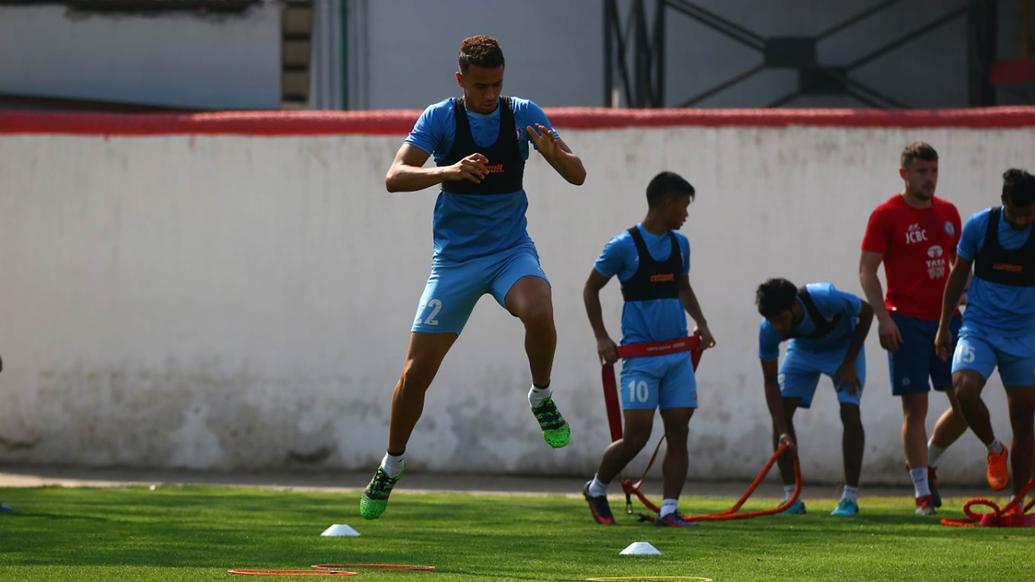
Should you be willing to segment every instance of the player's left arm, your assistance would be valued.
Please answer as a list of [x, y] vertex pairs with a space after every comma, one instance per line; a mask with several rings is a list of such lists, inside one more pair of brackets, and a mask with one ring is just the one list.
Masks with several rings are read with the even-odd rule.
[[545, 114], [539, 106], [533, 102], [527, 101], [524, 110], [525, 131], [540, 153], [554, 169], [559, 174], [568, 182], [575, 185], [582, 185], [586, 178], [586, 171], [581, 160], [571, 149], [553, 130], [550, 123]]
[[685, 310], [693, 319], [695, 323], [695, 328], [694, 333], [700, 335], [702, 349], [707, 349], [715, 346], [716, 342], [709, 328], [695, 293], [689, 281], [688, 274], [684, 273], [680, 279], [679, 290], [679, 296], [682, 304]]
[[855, 315], [857, 320], [855, 330], [844, 359], [835, 374], [834, 380], [837, 387], [846, 386], [850, 394], [856, 394], [860, 387], [859, 375], [855, 363], [858, 355], [863, 346], [871, 325], [874, 313], [872, 306], [866, 301], [857, 298], [860, 307]]
[[575, 185], [582, 185], [586, 177], [586, 173], [581, 160], [562, 139], [556, 137], [550, 129], [540, 123], [526, 126], [526, 131], [540, 153], [555, 170], [568, 182]]

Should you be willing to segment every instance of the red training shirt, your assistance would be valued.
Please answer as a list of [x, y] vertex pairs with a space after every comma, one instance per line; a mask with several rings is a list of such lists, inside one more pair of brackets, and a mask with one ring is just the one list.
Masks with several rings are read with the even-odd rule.
[[961, 219], [954, 204], [934, 196], [931, 208], [919, 209], [911, 207], [900, 192], [878, 206], [871, 214], [862, 243], [862, 250], [882, 254], [887, 286], [885, 305], [889, 311], [921, 319], [935, 321], [939, 319], [943, 292], [956, 253], [961, 231]]

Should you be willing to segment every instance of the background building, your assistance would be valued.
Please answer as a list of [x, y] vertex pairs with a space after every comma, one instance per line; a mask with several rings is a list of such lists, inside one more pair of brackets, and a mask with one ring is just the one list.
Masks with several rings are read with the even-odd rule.
[[454, 93], [455, 52], [461, 38], [479, 31], [499, 37], [508, 59], [507, 89], [549, 106], [758, 107], [952, 107], [1033, 102], [1032, 0], [740, 1], [698, 0], [523, 0], [451, 0], [431, 3], [420, 0], [83, 0], [36, 2], [0, 0], [0, 106], [54, 106], [50, 99], [186, 109], [275, 109], [283, 106], [326, 109], [388, 109], [421, 107], [443, 95]]

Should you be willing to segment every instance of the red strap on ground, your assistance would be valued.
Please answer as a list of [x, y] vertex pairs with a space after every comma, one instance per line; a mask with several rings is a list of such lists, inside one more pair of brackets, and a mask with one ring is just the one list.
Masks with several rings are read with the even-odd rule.
[[[683, 519], [689, 521], [719, 521], [744, 519], [771, 515], [783, 512], [798, 500], [802, 487], [802, 481], [798, 455], [785, 445], [781, 445], [773, 454], [738, 500], [727, 510], [713, 514], [682, 515]], [[785, 454], [791, 454], [792, 458], [795, 483], [795, 487], [791, 496], [776, 507], [764, 510], [739, 513], [740, 508], [754, 493], [780, 457]], [[642, 477], [639, 482], [633, 483], [627, 479], [621, 483], [627, 495], [635, 495], [644, 506], [655, 513], [659, 512], [660, 508], [643, 494], [640, 488], [643, 481]]]
[[[1029, 515], [1028, 513], [1035, 504], [1035, 498], [1022, 507], [1018, 504], [1035, 486], [1035, 478], [1032, 478], [1010, 502], [1004, 507], [1000, 508], [996, 502], [987, 498], [973, 498], [964, 503], [963, 510], [967, 517], [959, 519], [945, 518], [941, 520], [941, 525], [957, 527], [972, 527], [976, 526], [989, 527], [1035, 527], [1035, 514]], [[974, 511], [973, 506], [983, 506], [991, 508], [991, 512], [980, 514]]]

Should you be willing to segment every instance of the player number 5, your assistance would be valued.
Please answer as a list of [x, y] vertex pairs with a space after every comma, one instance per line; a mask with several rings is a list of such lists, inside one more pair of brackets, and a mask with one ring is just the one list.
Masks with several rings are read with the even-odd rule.
[[957, 354], [956, 360], [961, 363], [965, 364], [969, 364], [974, 362], [976, 358], [974, 347], [967, 344], [961, 344]]

